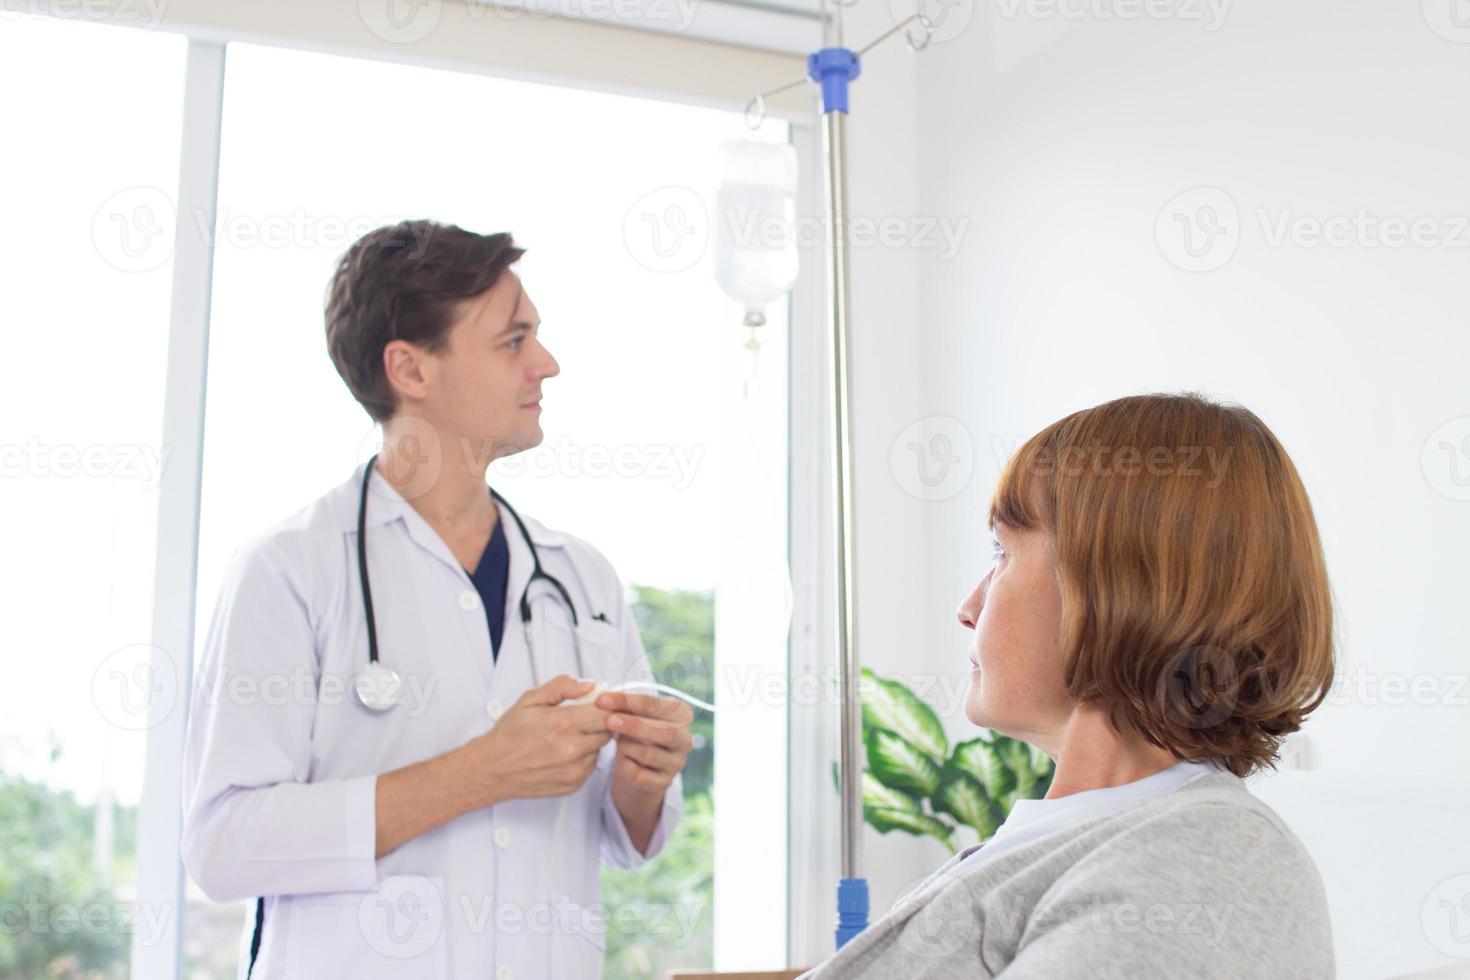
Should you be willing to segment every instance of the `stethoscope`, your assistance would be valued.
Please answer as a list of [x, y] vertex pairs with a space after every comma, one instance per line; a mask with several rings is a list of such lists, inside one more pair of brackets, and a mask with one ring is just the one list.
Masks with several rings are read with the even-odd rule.
[[[375, 711], [385, 711], [403, 702], [402, 681], [398, 673], [382, 664], [379, 658], [374, 608], [371, 596], [366, 554], [365, 523], [368, 488], [377, 455], [367, 462], [362, 484], [357, 527], [358, 534], [357, 547], [359, 574], [368, 635], [369, 663], [357, 674], [354, 685], [358, 698], [364, 706]], [[539, 580], [547, 583], [566, 606], [572, 626], [572, 638], [577, 677], [585, 677], [578, 630], [579, 618], [569, 592], [560, 580], [545, 570], [540, 562], [538, 552], [521, 517], [498, 492], [489, 487], [490, 494], [513, 518], [530, 553], [533, 565], [531, 576], [519, 599], [519, 614], [526, 641], [533, 686], [540, 686], [533, 637], [530, 589]]]

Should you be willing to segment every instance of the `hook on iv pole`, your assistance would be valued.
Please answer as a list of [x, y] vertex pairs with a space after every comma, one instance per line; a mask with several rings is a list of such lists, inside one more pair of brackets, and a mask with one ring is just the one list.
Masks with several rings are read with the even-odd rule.
[[[931, 42], [936, 28], [934, 21], [921, 13], [915, 13], [902, 20], [855, 52], [854, 56], [859, 57], [871, 50], [896, 33], [903, 31], [906, 46], [913, 52], [923, 51]], [[752, 130], [759, 129], [766, 119], [768, 112], [767, 99], [807, 83], [811, 78], [805, 75], [795, 80], [758, 94], [749, 100], [744, 111], [744, 120], [747, 127]], [[858, 0], [830, 0], [840, 8], [853, 5]], [[916, 24], [922, 34], [918, 34], [909, 26]], [[840, 9], [837, 17], [840, 22]]]

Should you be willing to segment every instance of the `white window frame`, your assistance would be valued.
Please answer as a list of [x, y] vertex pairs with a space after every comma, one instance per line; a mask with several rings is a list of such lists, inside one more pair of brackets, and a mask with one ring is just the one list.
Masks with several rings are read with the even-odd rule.
[[[162, 470], [158, 496], [152, 629], [154, 676], [175, 677], [183, 694], [191, 690], [201, 497], [205, 399], [225, 54], [222, 43], [190, 40], [187, 54], [162, 444], [169, 452], [169, 465]], [[130, 977], [181, 978], [183, 966], [184, 869], [180, 852], [182, 817], [182, 772], [188, 697], [152, 700], [136, 838], [137, 900], [143, 908], [164, 910], [162, 933], [147, 945], [134, 933]]]
[[[188, 40], [163, 430], [170, 457], [159, 484], [152, 632], [155, 671], [176, 678], [183, 692], [192, 686], [210, 310], [226, 51], [230, 42], [258, 43], [648, 97], [738, 111], [746, 108], [749, 97], [799, 78], [800, 63], [788, 54], [819, 46], [813, 3], [803, 0], [785, 5], [732, 1], [694, 32], [657, 42], [681, 56], [637, 78], [606, 78], [612, 61], [554, 68], [511, 57], [508, 50], [468, 52], [445, 44], [435, 51], [344, 34], [342, 25], [321, 20], [326, 3], [309, 0], [286, 6], [221, 5], [205, 0], [172, 0], [160, 22], [139, 24], [137, 0], [107, 0], [84, 7], [88, 19], [183, 34]], [[804, 248], [799, 279], [789, 302], [789, 552], [794, 598], [788, 665], [826, 677], [835, 641], [835, 580], [831, 561], [829, 356], [823, 312], [825, 249]], [[836, 826], [837, 796], [821, 792], [835, 739], [836, 708], [825, 695], [814, 702], [789, 697], [786, 949], [789, 963], [814, 962], [830, 951], [833, 890], [837, 865], [835, 839], [819, 830]], [[172, 712], [160, 699], [152, 707], [137, 830], [137, 903], [164, 912], [162, 933], [146, 944], [135, 934], [131, 957], [131, 976], [180, 980], [183, 970], [185, 874], [180, 854], [182, 769], [187, 707]], [[811, 92], [800, 87], [770, 102], [768, 113], [789, 123], [803, 173], [797, 213], [812, 216], [823, 197], [819, 119]], [[711, 40], [751, 45], [723, 50], [750, 76], [737, 93], [710, 68]], [[33, 11], [76, 20], [79, 10], [70, 0], [34, 0]], [[622, 28], [583, 23], [572, 30], [620, 30], [619, 41], [634, 44]], [[430, 0], [450, 12], [468, 8], [461, 0]], [[551, 30], [568, 31], [568, 20], [552, 18]], [[499, 0], [504, 6], [543, 0]]]
[[[788, 698], [787, 931], [787, 966], [810, 966], [828, 957], [835, 948], [836, 891], [840, 873], [839, 837], [840, 799], [832, 783], [830, 765], [838, 756], [838, 705], [836, 699], [837, 597], [832, 437], [834, 402], [831, 392], [832, 351], [826, 314], [827, 249], [823, 246], [803, 249], [798, 280], [791, 296], [789, 371], [789, 559], [793, 590], [793, 611], [789, 644], [788, 679], [793, 696]], [[792, 123], [791, 140], [798, 154], [800, 180], [798, 213], [811, 215], [826, 193], [820, 120], [815, 117], [806, 123]]]

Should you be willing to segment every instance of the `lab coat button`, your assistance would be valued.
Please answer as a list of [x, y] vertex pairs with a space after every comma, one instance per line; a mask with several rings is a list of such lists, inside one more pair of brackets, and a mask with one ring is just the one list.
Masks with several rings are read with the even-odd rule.
[[508, 829], [504, 827], [497, 827], [494, 832], [494, 840], [497, 846], [503, 848], [508, 847], [510, 841], [510, 837]]
[[488, 701], [486, 709], [487, 713], [492, 720], [497, 719], [503, 712], [503, 707], [500, 701], [496, 698], [492, 698]]
[[497, 970], [497, 980], [511, 980], [511, 968], [507, 965], [501, 965]]
[[473, 590], [464, 590], [459, 597], [459, 603], [463, 611], [470, 612], [480, 608], [481, 601], [477, 592]]

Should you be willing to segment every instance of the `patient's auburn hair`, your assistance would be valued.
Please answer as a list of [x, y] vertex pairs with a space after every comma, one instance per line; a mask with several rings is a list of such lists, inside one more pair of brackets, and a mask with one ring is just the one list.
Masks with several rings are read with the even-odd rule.
[[1214, 760], [1240, 776], [1276, 762], [1278, 746], [1326, 696], [1334, 678], [1332, 602], [1319, 536], [1307, 493], [1286, 451], [1263, 422], [1247, 409], [1188, 393], [1129, 396], [1074, 413], [1038, 432], [1008, 460], [991, 504], [989, 519], [1015, 528], [1042, 528], [1052, 535], [1060, 584], [1066, 685], [1072, 698], [1108, 706], [1114, 728], [1130, 726], [1180, 760]]

